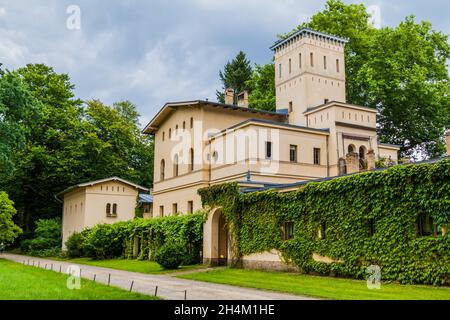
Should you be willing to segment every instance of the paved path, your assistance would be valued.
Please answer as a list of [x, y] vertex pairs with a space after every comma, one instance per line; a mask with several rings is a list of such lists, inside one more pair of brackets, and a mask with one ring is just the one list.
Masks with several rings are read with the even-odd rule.
[[57, 272], [67, 273], [67, 268], [72, 265], [80, 266], [81, 270], [81, 277], [91, 280], [95, 277], [97, 282], [107, 284], [110, 276], [110, 284], [124, 289], [129, 290], [133, 280], [132, 291], [153, 296], [157, 290], [157, 295], [165, 299], [174, 300], [181, 300], [185, 299], [185, 294], [187, 300], [288, 300], [309, 300], [313, 298], [267, 291], [220, 284], [210, 283], [177, 278], [167, 275], [155, 275], [125, 271], [107, 268], [76, 264], [64, 261], [58, 261], [15, 254], [3, 253], [0, 257], [6, 259], [28, 265], [33, 265], [41, 268], [52, 269]]

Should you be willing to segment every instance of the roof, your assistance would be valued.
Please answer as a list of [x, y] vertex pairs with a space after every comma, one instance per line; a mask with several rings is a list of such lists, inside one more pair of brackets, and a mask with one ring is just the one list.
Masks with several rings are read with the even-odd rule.
[[[268, 185], [261, 188], [251, 188], [253, 189], [247, 188], [240, 191], [246, 193], [263, 191], [271, 189], [277, 189], [279, 190], [284, 189], [288, 189], [305, 185], [312, 182], [316, 182], [327, 181], [342, 177], [354, 175], [360, 173], [358, 172], [337, 176], [320, 178], [318, 179], [304, 181], [294, 182], [296, 183], [276, 184]], [[404, 164], [397, 164], [400, 165], [409, 165], [428, 164], [432, 164], [445, 159], [450, 159], [450, 155], [438, 158]], [[365, 172], [376, 171], [383, 171], [388, 169], [392, 167], [388, 167], [386, 168], [377, 168]]]
[[373, 108], [369, 107], [352, 104], [350, 104], [343, 102], [335, 101], [331, 101], [314, 107], [308, 108], [302, 113], [306, 115], [315, 112], [322, 110], [320, 109], [325, 109], [336, 105], [338, 106], [347, 107], [355, 109], [363, 109], [370, 112], [377, 113], [377, 110]]
[[211, 138], [213, 138], [219, 136], [225, 132], [234, 129], [241, 127], [247, 124], [255, 123], [256, 124], [271, 125], [280, 126], [289, 129], [294, 129], [308, 131], [314, 133], [323, 133], [327, 134], [329, 133], [329, 129], [320, 129], [312, 128], [304, 126], [293, 125], [291, 124], [263, 119], [250, 118], [225, 129], [210, 137]]
[[221, 108], [229, 110], [247, 112], [255, 114], [269, 115], [287, 119], [287, 114], [279, 112], [275, 112], [256, 109], [221, 103], [202, 100], [191, 100], [193, 101], [170, 102], [166, 103], [154, 117], [145, 127], [142, 132], [150, 134], [155, 132], [167, 116], [171, 114], [175, 109], [179, 107], [187, 106], [200, 105], [198, 106], [207, 105], [213, 107]]
[[153, 203], [153, 196], [150, 194], [139, 193], [139, 203]]
[[380, 143], [379, 141], [378, 145], [382, 147], [386, 147], [391, 148], [400, 149], [401, 147], [401, 145], [398, 145], [386, 143]]
[[285, 43], [295, 38], [305, 34], [308, 35], [316, 35], [320, 37], [322, 37], [326, 39], [337, 41], [344, 44], [348, 42], [348, 40], [344, 38], [318, 31], [308, 28], [303, 28], [295, 32], [286, 38], [285, 39], [281, 39], [275, 42], [270, 48], [271, 50], [275, 50], [279, 47], [283, 45]]
[[57, 194], [57, 196], [63, 195], [64, 194], [75, 189], [84, 187], [91, 186], [101, 183], [112, 181], [118, 181], [133, 187], [139, 190], [148, 192], [150, 190], [149, 189], [131, 182], [116, 176], [111, 177], [98, 180], [87, 182], [82, 183], [75, 185], [72, 186], [64, 190]]

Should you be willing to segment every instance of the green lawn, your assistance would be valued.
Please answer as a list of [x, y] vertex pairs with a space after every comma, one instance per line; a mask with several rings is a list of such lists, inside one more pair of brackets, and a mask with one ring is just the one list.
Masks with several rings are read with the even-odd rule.
[[44, 270], [36, 267], [28, 266], [2, 259], [0, 259], [0, 300], [101, 300], [153, 300], [157, 298], [127, 291], [116, 287], [103, 285], [86, 279], [81, 279], [81, 288], [71, 290], [67, 288], [67, 283], [68, 275], [62, 274], [48, 270]]
[[381, 282], [381, 289], [368, 289], [366, 285], [366, 281], [345, 279], [329, 277], [323, 277], [290, 273], [272, 272], [238, 269], [232, 269], [227, 268], [182, 275], [177, 276], [181, 278], [225, 284], [277, 291], [292, 294], [331, 299], [390, 299], [394, 300], [403, 299], [431, 299], [450, 300], [450, 288], [409, 285], [389, 284]]
[[52, 258], [48, 259], [52, 259], [71, 262], [72, 263], [90, 265], [95, 266], [115, 269], [136, 272], [151, 274], [159, 274], [184, 271], [195, 269], [206, 268], [202, 265], [194, 265], [182, 266], [178, 269], [174, 270], [167, 270], [163, 269], [160, 265], [155, 262], [144, 260], [113, 259], [103, 260], [94, 260], [90, 258], [78, 258], [70, 259]]

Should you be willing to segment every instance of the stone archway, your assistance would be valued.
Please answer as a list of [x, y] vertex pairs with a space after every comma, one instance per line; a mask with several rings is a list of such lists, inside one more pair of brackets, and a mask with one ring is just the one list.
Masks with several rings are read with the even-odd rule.
[[204, 225], [203, 232], [204, 235], [203, 240], [203, 263], [211, 265], [225, 265], [228, 263], [229, 251], [229, 234], [227, 222], [221, 208], [215, 208], [209, 212], [208, 218]]

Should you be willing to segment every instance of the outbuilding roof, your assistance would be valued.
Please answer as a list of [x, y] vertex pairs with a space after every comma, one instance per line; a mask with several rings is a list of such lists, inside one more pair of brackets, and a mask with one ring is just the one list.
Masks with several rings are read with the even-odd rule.
[[57, 196], [63, 195], [64, 194], [77, 188], [79, 188], [96, 185], [97, 184], [112, 181], [118, 181], [133, 187], [141, 191], [149, 192], [149, 189], [121, 178], [116, 176], [112, 177], [106, 178], [98, 180], [87, 182], [86, 182], [71, 186], [57, 194]]

